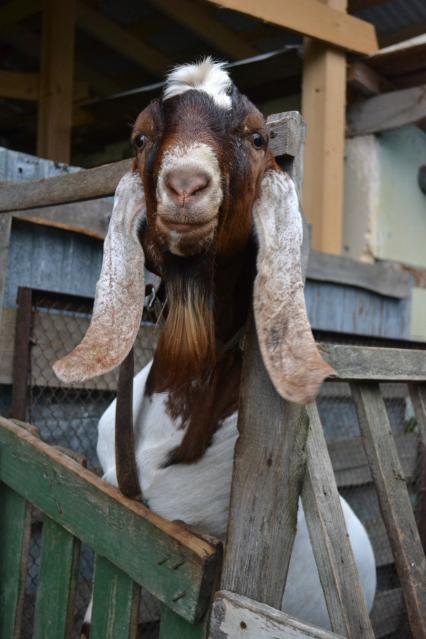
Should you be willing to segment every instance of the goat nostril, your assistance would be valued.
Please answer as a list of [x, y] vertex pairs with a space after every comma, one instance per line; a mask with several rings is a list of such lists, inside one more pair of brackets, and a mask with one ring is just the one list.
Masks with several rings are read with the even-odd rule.
[[199, 171], [195, 173], [181, 170], [175, 170], [168, 173], [165, 178], [165, 184], [170, 193], [173, 198], [179, 198], [179, 200], [184, 200], [197, 195], [206, 189], [209, 185], [211, 180], [209, 175], [205, 172]]

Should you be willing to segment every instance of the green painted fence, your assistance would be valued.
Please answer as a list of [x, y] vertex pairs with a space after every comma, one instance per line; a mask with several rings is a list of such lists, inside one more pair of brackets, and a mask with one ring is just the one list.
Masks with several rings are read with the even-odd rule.
[[203, 537], [178, 524], [166, 521], [139, 503], [127, 498], [66, 455], [41, 441], [22, 426], [0, 417], [0, 638], [18, 639], [20, 632], [30, 531], [30, 503], [44, 513], [41, 560], [34, 621], [34, 638], [57, 639], [69, 636], [72, 619], [80, 543], [89, 544], [96, 554], [92, 635], [94, 639], [124, 639], [136, 637], [140, 586], [144, 587], [162, 602], [163, 608], [160, 630], [161, 639], [204, 639], [206, 632], [206, 618], [220, 567], [222, 550], [220, 543]]

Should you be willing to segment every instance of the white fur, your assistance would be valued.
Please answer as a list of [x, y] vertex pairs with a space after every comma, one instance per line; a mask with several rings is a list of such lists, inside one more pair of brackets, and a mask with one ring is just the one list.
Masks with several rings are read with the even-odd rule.
[[232, 101], [229, 93], [232, 83], [228, 73], [224, 69], [224, 63], [216, 62], [209, 56], [197, 64], [186, 64], [175, 67], [171, 73], [167, 76], [163, 97], [163, 101], [184, 93], [189, 90], [193, 89], [204, 92], [211, 96], [217, 105], [228, 110], [232, 108]]
[[[181, 442], [186, 430], [179, 429], [166, 412], [166, 394], [155, 394], [151, 397], [145, 397], [145, 385], [151, 364], [149, 364], [134, 378], [133, 407], [136, 450], [136, 458], [142, 490], [152, 510], [171, 520], [182, 520], [219, 537], [224, 537], [227, 524], [233, 462], [234, 447], [237, 439], [237, 412], [226, 419], [213, 437], [212, 443], [202, 458], [194, 464], [180, 464], [161, 468], [169, 452]], [[298, 530], [289, 569], [288, 581], [283, 600], [283, 610], [306, 621], [326, 628], [330, 627], [328, 616], [302, 508], [298, 511]], [[347, 503], [341, 498], [344, 515], [369, 608], [372, 606], [376, 585], [375, 561], [370, 541], [364, 528]], [[101, 418], [99, 423], [98, 456], [104, 471], [104, 479], [117, 486], [114, 447], [115, 400]]]
[[[212, 221], [212, 227], [217, 224], [217, 213], [223, 198], [223, 194], [220, 169], [217, 157], [211, 146], [200, 142], [196, 142], [185, 146], [177, 145], [169, 149], [163, 156], [159, 171], [156, 191], [157, 203], [157, 214], [160, 219], [162, 215], [172, 218], [176, 216], [176, 205], [171, 198], [168, 191], [165, 187], [165, 181], [168, 174], [174, 170], [184, 169], [195, 173], [201, 170], [207, 174], [210, 180], [209, 185], [197, 198], [196, 204], [191, 206], [186, 215], [197, 222]], [[174, 231], [169, 234], [169, 248], [172, 253], [182, 255], [179, 246], [182, 235]]]

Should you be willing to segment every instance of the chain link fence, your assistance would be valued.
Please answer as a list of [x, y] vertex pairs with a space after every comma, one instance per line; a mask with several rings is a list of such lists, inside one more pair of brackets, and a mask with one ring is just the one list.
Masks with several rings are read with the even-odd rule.
[[[53, 362], [71, 350], [82, 338], [89, 324], [92, 300], [86, 298], [33, 291], [32, 300], [32, 321], [29, 375], [29, 392], [26, 410], [27, 420], [38, 427], [41, 438], [51, 444], [69, 449], [85, 458], [88, 467], [95, 472], [100, 472], [96, 455], [97, 421], [116, 394], [117, 371], [77, 385], [67, 386], [58, 381], [51, 370]], [[378, 588], [372, 618], [377, 639], [410, 639], [403, 599], [377, 497], [363, 448], [355, 409], [348, 384], [329, 382], [324, 386], [318, 401], [318, 405], [340, 493], [345, 497], [368, 530], [376, 555]], [[382, 387], [386, 404], [405, 476], [409, 485], [414, 508], [420, 493], [417, 480], [419, 466], [418, 451], [419, 437], [406, 385], [395, 384]], [[32, 539], [28, 572], [23, 639], [31, 636], [40, 551], [42, 520], [36, 511], [33, 516]], [[92, 550], [82, 545], [73, 636], [78, 638], [82, 619], [89, 601], [92, 587], [93, 555]], [[152, 323], [144, 323], [141, 328], [135, 347], [135, 372], [139, 371], [152, 357], [159, 332]], [[143, 639], [154, 637], [157, 630], [158, 604], [145, 593], [143, 600], [143, 618], [148, 621], [141, 630]], [[339, 342], [373, 344], [373, 340], [352, 337]], [[319, 339], [335, 341], [336, 335], [319, 335]]]

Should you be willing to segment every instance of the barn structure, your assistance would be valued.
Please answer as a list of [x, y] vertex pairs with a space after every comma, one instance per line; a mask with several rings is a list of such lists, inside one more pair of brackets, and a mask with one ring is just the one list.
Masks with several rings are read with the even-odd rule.
[[[311, 228], [311, 246], [305, 286], [309, 317], [317, 339], [325, 344], [422, 352], [426, 338], [426, 159], [426, 8], [420, 0], [283, 0], [205, 2], [201, 0], [152, 0], [142, 3], [112, 0], [6, 0], [0, 3], [0, 182], [24, 183], [64, 176], [109, 163], [129, 163], [129, 126], [141, 109], [160, 92], [163, 74], [173, 65], [209, 54], [227, 61], [236, 84], [274, 121], [282, 111], [301, 110], [306, 123], [302, 202], [305, 216]], [[98, 464], [95, 452], [97, 420], [116, 393], [116, 373], [71, 388], [57, 382], [50, 364], [77, 343], [87, 327], [102, 257], [102, 247], [111, 211], [111, 189], [98, 192], [95, 199], [60, 196], [54, 204], [41, 182], [15, 193], [7, 183], [0, 191], [0, 414], [36, 425], [41, 440], [70, 450], [95, 472]], [[424, 637], [426, 620], [413, 622], [412, 601], [407, 598], [372, 470], [362, 444], [359, 419], [349, 383], [328, 382], [317, 403], [337, 486], [359, 515], [371, 536], [377, 561], [378, 591], [371, 619], [375, 638]], [[423, 460], [426, 431], [421, 415], [421, 389], [410, 394], [405, 381], [424, 382], [421, 363], [417, 377], [379, 376], [384, 400], [402, 470], [418, 520], [422, 544], [426, 546]], [[43, 518], [39, 509], [33, 510], [19, 633], [24, 638], [41, 631], [42, 603], [33, 621], [40, 571]], [[91, 588], [94, 551], [82, 544], [72, 624], [63, 636], [76, 636]], [[135, 350], [137, 368], [150, 359], [158, 334], [147, 311]], [[175, 602], [163, 618], [161, 638], [193, 636], [177, 622], [173, 615], [191, 616]], [[159, 601], [146, 595], [143, 603], [151, 620], [141, 630], [143, 638], [158, 634]], [[296, 157], [300, 174], [300, 147], [278, 154], [285, 167]], [[236, 610], [242, 602], [224, 598], [215, 607]], [[273, 598], [251, 597], [273, 605]]]

